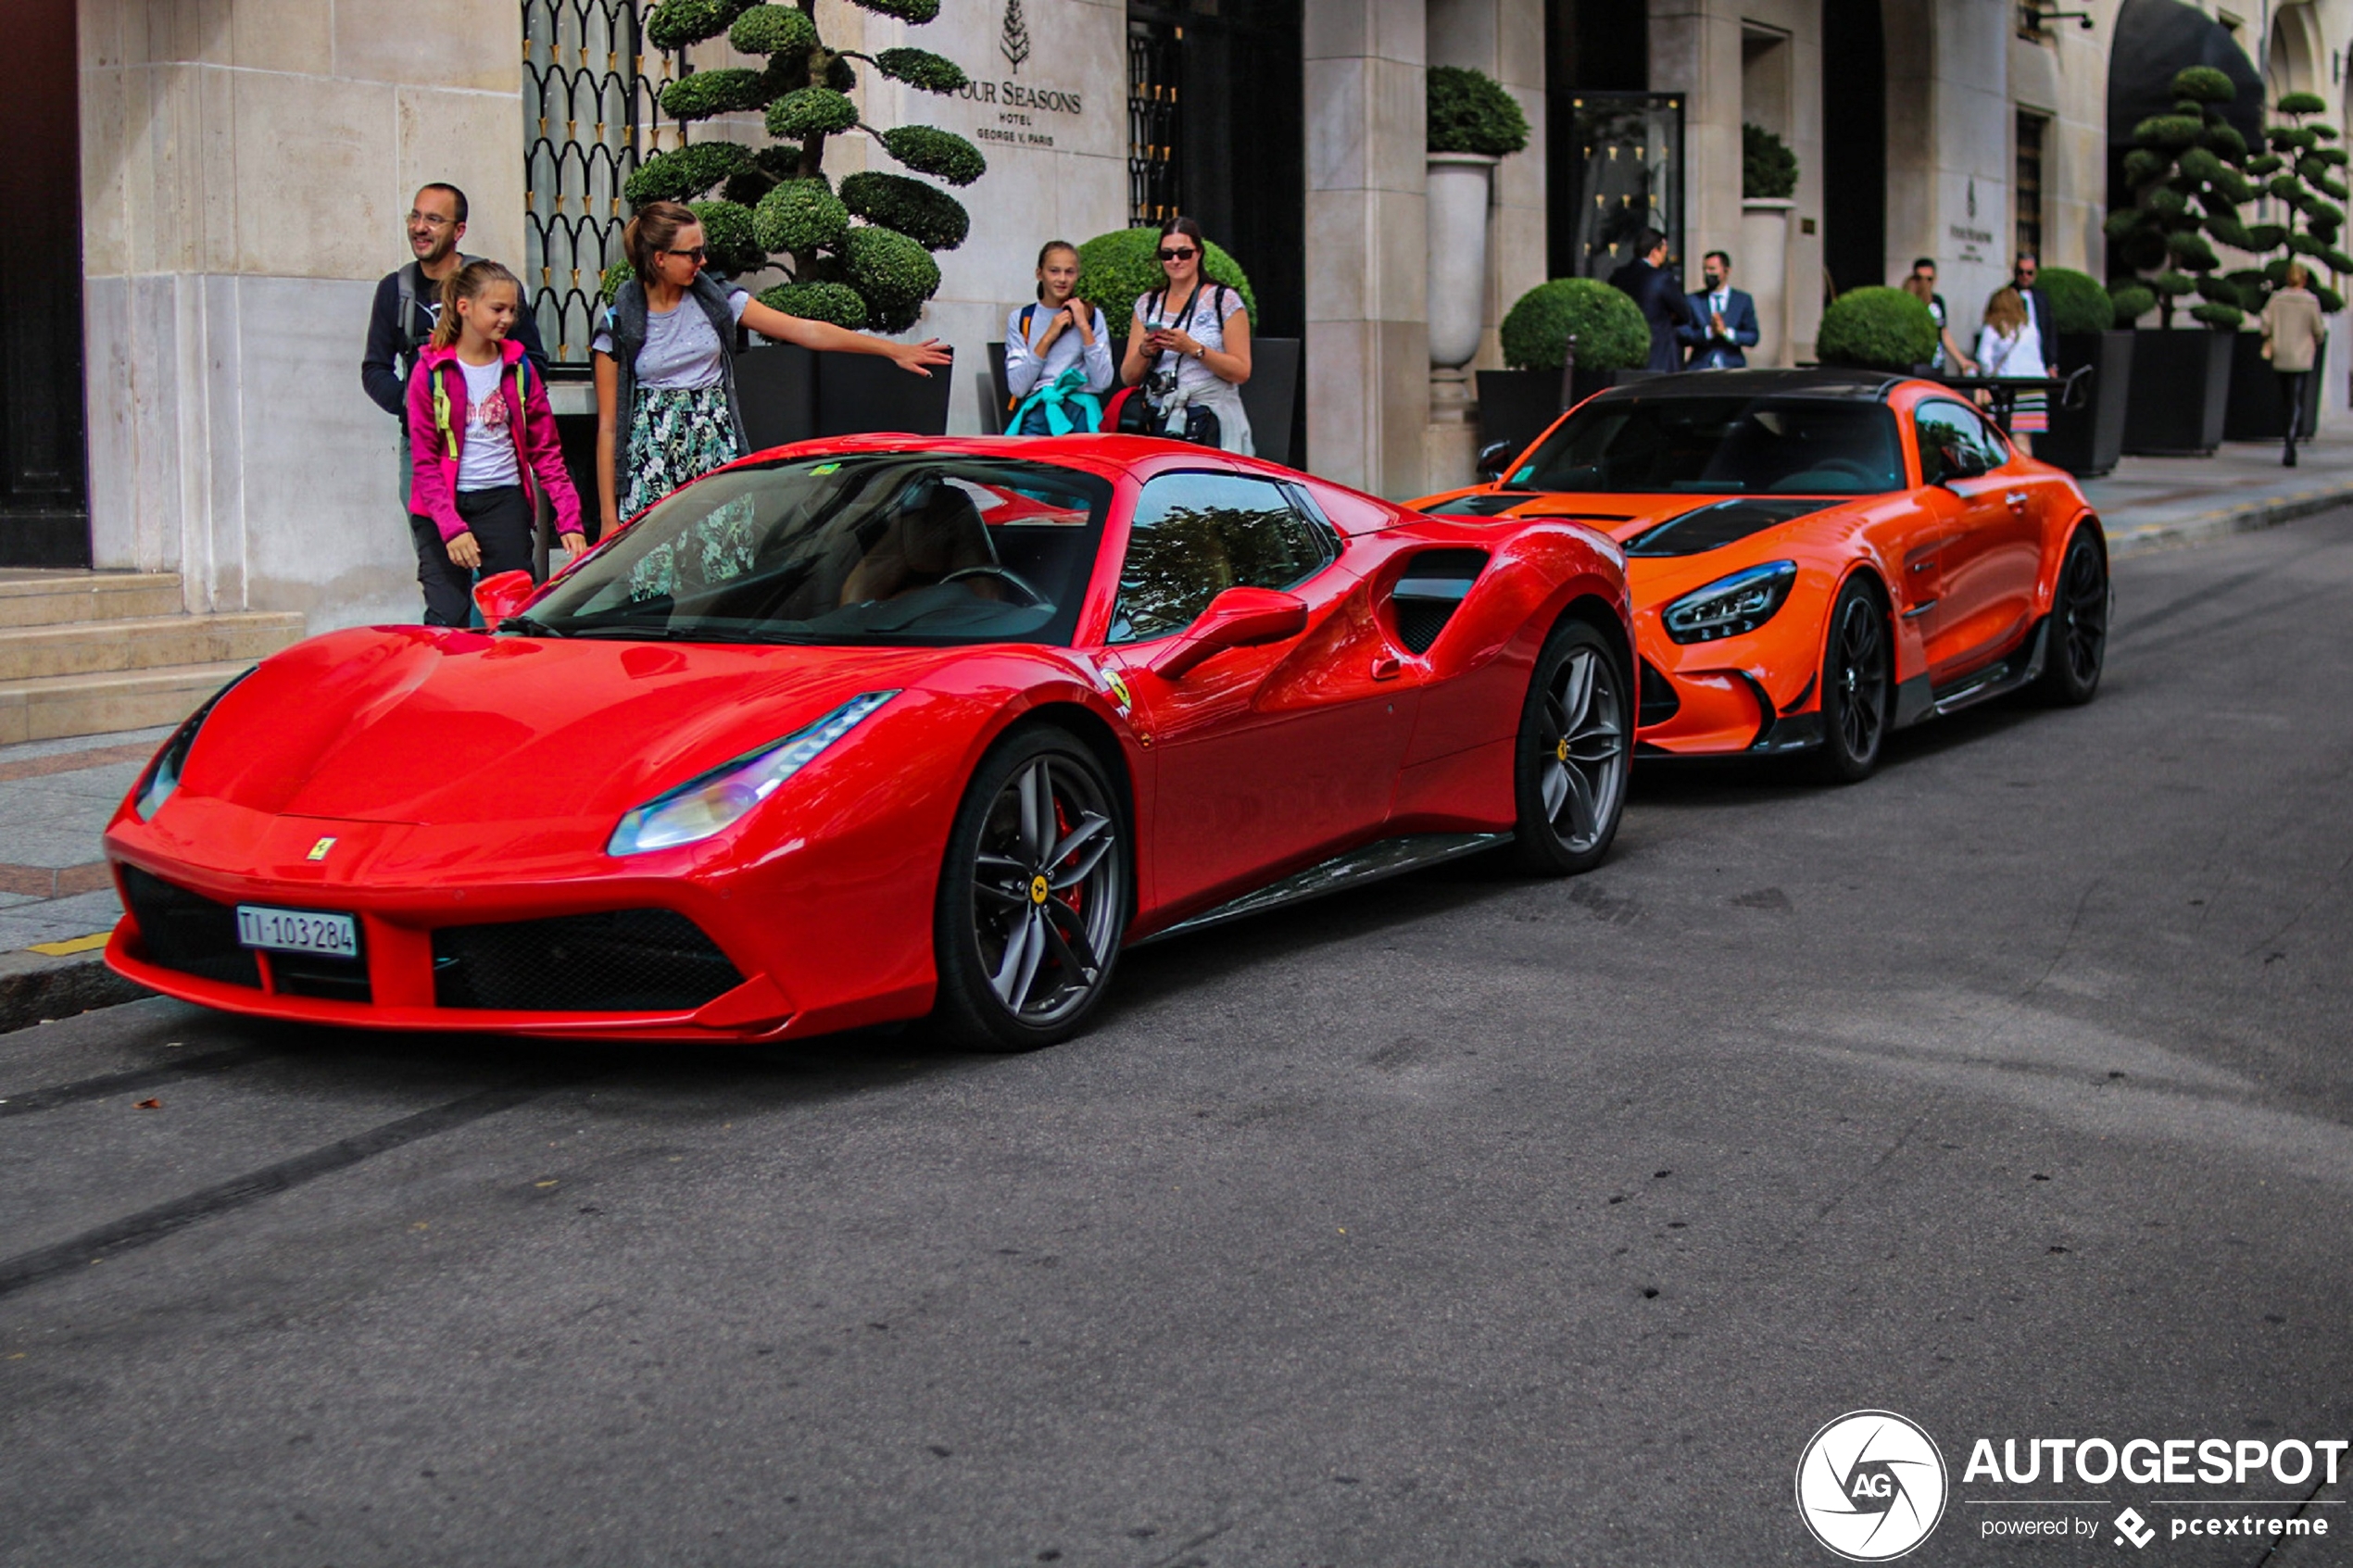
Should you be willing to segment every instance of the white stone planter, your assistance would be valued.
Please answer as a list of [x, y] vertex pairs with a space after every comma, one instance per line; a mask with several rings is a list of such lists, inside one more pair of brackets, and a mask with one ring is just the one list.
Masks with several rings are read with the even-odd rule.
[[1477, 356], [1483, 329], [1488, 243], [1488, 214], [1492, 172], [1498, 159], [1491, 156], [1462, 153], [1427, 154], [1428, 318], [1430, 361], [1435, 370], [1458, 372]]
[[1740, 248], [1731, 282], [1753, 295], [1761, 335], [1757, 346], [1745, 352], [1749, 365], [1762, 367], [1786, 364], [1787, 250], [1790, 218], [1796, 202], [1787, 198], [1749, 198], [1743, 200]]

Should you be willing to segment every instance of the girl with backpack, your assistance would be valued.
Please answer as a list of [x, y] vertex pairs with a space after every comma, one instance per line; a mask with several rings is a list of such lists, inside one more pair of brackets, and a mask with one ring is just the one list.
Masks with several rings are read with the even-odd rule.
[[1054, 240], [1040, 250], [1037, 270], [1038, 303], [1018, 307], [1008, 318], [1005, 343], [1006, 388], [1014, 400], [1006, 433], [1024, 435], [1048, 435], [1096, 430], [1101, 425], [1101, 398], [1117, 382], [1105, 317], [1100, 309], [1074, 296], [1082, 268], [1076, 248], [1064, 240]]
[[1149, 432], [1249, 455], [1254, 450], [1248, 419], [1239, 390], [1252, 372], [1249, 318], [1240, 294], [1202, 275], [1206, 241], [1197, 221], [1179, 216], [1163, 224], [1157, 253], [1165, 278], [1163, 287], [1139, 299], [1121, 371], [1122, 383], [1136, 387], [1150, 408]]
[[744, 289], [724, 286], [703, 271], [709, 258], [702, 228], [690, 208], [677, 202], [657, 201], [641, 205], [624, 231], [623, 245], [634, 276], [620, 286], [592, 342], [598, 405], [598, 500], [606, 533], [680, 486], [749, 452], [749, 445], [737, 407], [732, 354], [738, 326], [808, 349], [886, 356], [912, 373], [926, 376], [951, 358], [936, 338], [908, 345], [782, 313], [753, 300]]
[[557, 532], [565, 549], [575, 557], [585, 551], [578, 496], [566, 467], [544, 380], [511, 333], [522, 306], [517, 277], [497, 262], [475, 259], [450, 274], [441, 284], [442, 310], [407, 385], [407, 406], [412, 476], [410, 503], [427, 625], [465, 626], [472, 617], [474, 576], [533, 568], [537, 495], [543, 490], [554, 508]]

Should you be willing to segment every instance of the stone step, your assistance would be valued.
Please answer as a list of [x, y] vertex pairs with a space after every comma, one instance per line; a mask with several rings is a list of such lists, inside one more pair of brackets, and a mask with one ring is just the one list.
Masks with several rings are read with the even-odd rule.
[[208, 615], [178, 615], [0, 628], [0, 683], [121, 671], [137, 671], [237, 660], [254, 662], [301, 639], [305, 621], [301, 613], [254, 611]]
[[114, 733], [175, 723], [256, 660], [245, 659], [135, 671], [123, 671], [0, 682], [0, 744]]
[[41, 625], [75, 621], [163, 617], [184, 610], [181, 578], [175, 573], [113, 572], [27, 570], [0, 572], [0, 627]]

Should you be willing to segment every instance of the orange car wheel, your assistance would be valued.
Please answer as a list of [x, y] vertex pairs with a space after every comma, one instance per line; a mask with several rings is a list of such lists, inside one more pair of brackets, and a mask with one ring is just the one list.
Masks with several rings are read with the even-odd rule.
[[1831, 613], [1821, 684], [1824, 744], [1818, 757], [1820, 773], [1831, 783], [1854, 783], [1868, 777], [1878, 765], [1887, 729], [1892, 696], [1891, 652], [1885, 609], [1868, 581], [1856, 576], [1844, 584]]
[[2096, 693], [2104, 665], [2105, 644], [2112, 595], [2104, 551], [2093, 528], [2081, 527], [2071, 538], [2057, 577], [2045, 648], [2045, 666], [2039, 695], [2057, 706], [2079, 706], [2090, 701]]

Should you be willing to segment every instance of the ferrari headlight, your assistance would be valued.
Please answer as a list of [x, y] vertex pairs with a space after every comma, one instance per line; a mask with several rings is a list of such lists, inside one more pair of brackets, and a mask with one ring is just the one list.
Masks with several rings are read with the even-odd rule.
[[609, 855], [624, 856], [698, 842], [720, 833], [737, 821], [878, 708], [900, 694], [898, 690], [863, 693], [802, 730], [712, 770], [623, 815], [606, 847]]
[[248, 670], [232, 679], [191, 715], [165, 744], [138, 783], [132, 798], [132, 810], [141, 822], [150, 821], [179, 786], [181, 775], [198, 732], [220, 699], [254, 671]]
[[1663, 621], [1668, 637], [1679, 644], [1711, 641], [1753, 631], [1768, 621], [1785, 602], [1798, 574], [1794, 561], [1778, 561], [1752, 568], [1714, 582], [1672, 602], [1664, 612]]

